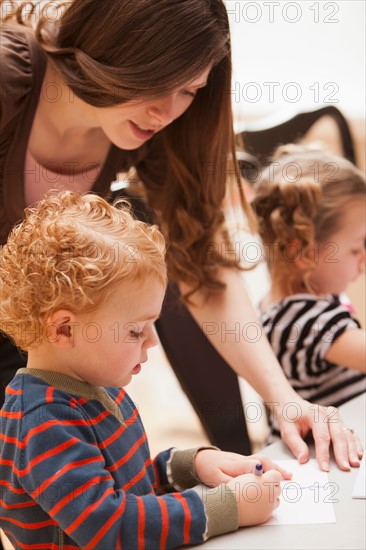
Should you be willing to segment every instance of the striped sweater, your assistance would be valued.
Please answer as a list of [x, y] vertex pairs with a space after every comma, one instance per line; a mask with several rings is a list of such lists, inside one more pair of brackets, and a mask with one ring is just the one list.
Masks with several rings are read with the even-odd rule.
[[366, 390], [366, 378], [363, 373], [326, 361], [325, 356], [331, 345], [347, 330], [360, 328], [360, 324], [353, 317], [348, 307], [341, 304], [339, 298], [331, 295], [326, 295], [321, 298], [308, 294], [296, 294], [273, 304], [262, 314], [262, 324], [273, 349], [291, 385], [304, 399], [324, 405], [331, 405], [338, 406], [358, 395]]
[[238, 512], [234, 494], [225, 486], [203, 492], [193, 488], [199, 482], [194, 469], [194, 457], [197, 450], [180, 451], [173, 449], [162, 452], [152, 462], [145, 432], [136, 407], [123, 389], [94, 387], [61, 374], [32, 369], [20, 369], [6, 390], [7, 396], [1, 413], [0, 448], [0, 519], [2, 528], [17, 549], [89, 549], [118, 550], [174, 548], [181, 545], [200, 543], [208, 537], [236, 529], [238, 525]]

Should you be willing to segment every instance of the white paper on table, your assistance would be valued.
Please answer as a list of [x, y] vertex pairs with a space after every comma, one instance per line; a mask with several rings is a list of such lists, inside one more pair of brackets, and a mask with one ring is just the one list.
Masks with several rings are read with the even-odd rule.
[[300, 465], [297, 460], [293, 459], [285, 460], [274, 460], [275, 463], [285, 469], [293, 473], [292, 479], [281, 482], [282, 493], [280, 499], [280, 506], [276, 509], [271, 517], [264, 525], [312, 524], [331, 523], [335, 523], [336, 521], [333, 502], [338, 502], [337, 496], [338, 488], [336, 483], [329, 482], [328, 474], [320, 470], [317, 461], [314, 459], [309, 460], [306, 464]]
[[365, 499], [366, 497], [366, 466], [365, 455], [364, 455], [361, 462], [360, 467], [352, 493], [352, 498], [361, 498]]

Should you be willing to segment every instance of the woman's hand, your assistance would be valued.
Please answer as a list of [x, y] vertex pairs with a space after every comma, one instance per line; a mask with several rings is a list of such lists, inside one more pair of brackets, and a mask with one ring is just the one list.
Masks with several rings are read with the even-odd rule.
[[281, 407], [274, 411], [280, 429], [281, 437], [288, 446], [300, 463], [305, 463], [309, 458], [309, 448], [303, 439], [311, 430], [313, 435], [317, 460], [321, 469], [329, 472], [329, 447], [332, 442], [336, 462], [341, 470], [348, 470], [352, 467], [358, 467], [363, 454], [363, 450], [360, 440], [351, 428], [345, 427], [338, 411], [335, 407], [323, 407], [319, 405], [313, 404], [299, 398], [292, 407], [286, 406], [286, 415], [281, 413]]
[[243, 474], [254, 474], [256, 464], [262, 463], [264, 473], [270, 470], [277, 470], [283, 479], [291, 479], [292, 475], [291, 473], [279, 467], [268, 458], [257, 455], [246, 456], [235, 453], [222, 451], [211, 449], [203, 449], [196, 454], [195, 461], [195, 466], [196, 472], [201, 482], [208, 486], [213, 487], [223, 483], [227, 483], [231, 480]]
[[[246, 379], [262, 398], [264, 402], [276, 415], [282, 438], [301, 464], [309, 460], [309, 449], [303, 438], [311, 431], [313, 432], [317, 460], [322, 470], [329, 471], [329, 447], [332, 442], [337, 463], [341, 470], [349, 470], [350, 466], [359, 466], [359, 459], [362, 455], [362, 447], [357, 436], [350, 431], [345, 431], [343, 422], [337, 410], [331, 407], [326, 408], [312, 404], [302, 399], [289, 384], [271, 348], [264, 331], [260, 329], [260, 323], [247, 294], [239, 274], [233, 270], [221, 269], [218, 276], [226, 285], [226, 292], [208, 299], [197, 292], [188, 307], [192, 315], [200, 326], [205, 327], [207, 323], [217, 327], [217, 331], [205, 334], [211, 343], [238, 375]], [[258, 338], [252, 341], [246, 339], [241, 331], [240, 339], [223, 336], [219, 327], [245, 327], [250, 325], [258, 326]], [[184, 293], [190, 289], [181, 283], [181, 289]]]

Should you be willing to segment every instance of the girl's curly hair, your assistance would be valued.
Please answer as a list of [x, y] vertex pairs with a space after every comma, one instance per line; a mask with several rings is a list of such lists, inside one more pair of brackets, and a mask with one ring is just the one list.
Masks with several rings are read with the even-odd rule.
[[65, 308], [75, 312], [95, 310], [108, 298], [118, 284], [145, 282], [154, 277], [165, 286], [167, 282], [165, 259], [165, 241], [158, 228], [133, 219], [126, 202], [119, 199], [113, 206], [95, 194], [80, 195], [69, 191], [64, 191], [39, 201], [37, 207], [25, 209], [25, 218], [20, 224], [14, 227], [0, 253], [0, 330], [9, 335], [19, 347], [25, 349], [42, 340], [49, 315], [55, 310]]
[[[352, 163], [343, 158], [326, 151], [302, 146], [289, 144], [278, 148], [257, 185], [256, 196], [252, 203], [257, 216], [260, 235], [263, 241], [267, 261], [273, 281], [287, 295], [292, 294], [298, 283], [302, 282], [309, 291], [315, 293], [309, 281], [315, 261], [309, 251], [314, 244], [324, 243], [338, 230], [342, 212], [352, 200], [359, 198], [365, 200], [366, 186], [364, 175]], [[300, 272], [295, 262], [300, 256], [304, 267]]]

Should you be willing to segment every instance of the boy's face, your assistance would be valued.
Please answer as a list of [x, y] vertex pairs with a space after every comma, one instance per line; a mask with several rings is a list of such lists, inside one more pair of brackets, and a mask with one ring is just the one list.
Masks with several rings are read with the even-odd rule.
[[316, 267], [310, 279], [318, 293], [327, 293], [337, 295], [346, 290], [349, 284], [357, 278], [364, 268], [366, 257], [365, 249], [366, 229], [366, 206], [363, 200], [351, 201], [342, 216], [339, 228], [327, 241], [319, 246], [319, 254]]
[[77, 321], [73, 329], [73, 360], [63, 373], [96, 386], [110, 386], [121, 387], [127, 385], [131, 381], [132, 375], [140, 373], [141, 364], [148, 360], [148, 349], [156, 345], [158, 341], [153, 328], [153, 323], [159, 316], [165, 292], [163, 285], [155, 279], [150, 279], [148, 283], [126, 285], [122, 284], [112, 294], [105, 303], [96, 310], [87, 314], [76, 315]]

